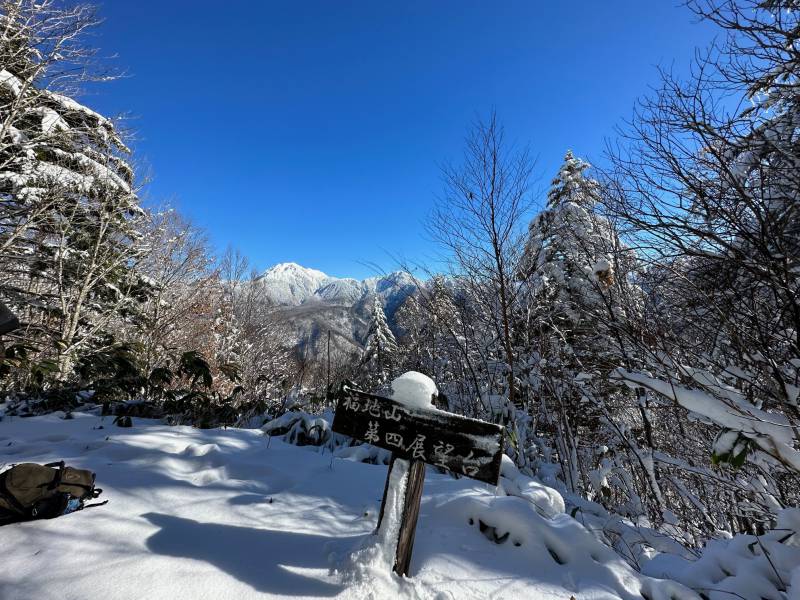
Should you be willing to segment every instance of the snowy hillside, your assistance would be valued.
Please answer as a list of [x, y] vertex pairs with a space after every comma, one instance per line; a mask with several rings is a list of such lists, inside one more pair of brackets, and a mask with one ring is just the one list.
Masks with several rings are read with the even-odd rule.
[[[346, 459], [317, 447], [295, 447], [248, 429], [208, 430], [169, 426], [137, 418], [132, 429], [120, 429], [91, 410], [64, 421], [62, 413], [25, 419], [7, 418], [0, 422], [0, 464], [65, 459], [69, 464], [94, 470], [109, 504], [54, 519], [3, 526], [4, 567], [0, 572], [0, 596], [5, 600], [127, 600], [133, 598], [202, 600], [266, 598], [429, 599], [527, 598], [545, 600], [690, 600], [699, 596], [676, 583], [641, 576], [568, 513], [558, 493], [504, 464], [502, 483], [512, 496], [474, 480], [456, 479], [428, 469], [409, 580], [398, 579], [375, 551], [374, 531], [387, 466], [361, 463]], [[691, 580], [721, 589], [740, 589], [748, 599], [755, 586], [774, 578], [759, 551], [747, 551], [748, 536], [740, 536], [734, 553], [721, 542], [709, 560], [685, 571]], [[800, 547], [772, 556], [779, 569], [792, 568], [788, 560], [800, 560]], [[768, 533], [761, 542], [772, 544]]]
[[[390, 565], [353, 560], [375, 527], [387, 467], [336, 458], [313, 447], [296, 447], [265, 438], [259, 430], [207, 430], [165, 426], [153, 421], [136, 420], [132, 429], [121, 429], [93, 413], [76, 413], [73, 420], [62, 420], [61, 415], [0, 421], [0, 459], [5, 467], [13, 462], [65, 460], [70, 464], [95, 470], [109, 504], [51, 520], [9, 525], [3, 528], [4, 567], [0, 572], [0, 596], [5, 600], [80, 600], [268, 598], [294, 597], [467, 599], [471, 598], [618, 599], [665, 598], [659, 591], [683, 589], [640, 576], [573, 519], [546, 503], [551, 514], [539, 514], [533, 504], [511, 496], [496, 498], [494, 488], [467, 479], [459, 480], [428, 470], [409, 581], [389, 574]], [[488, 519], [498, 530], [511, 531], [515, 543], [497, 544], [480, 531], [477, 519]], [[692, 598], [677, 591], [673, 598]]]
[[271, 317], [280, 322], [292, 342], [308, 352], [310, 356], [323, 356], [327, 348], [327, 332], [331, 331], [331, 348], [334, 353], [338, 351], [345, 354], [360, 353], [368, 325], [367, 319], [354, 308], [346, 305], [332, 305], [321, 303], [309, 303], [298, 306], [279, 307], [271, 313]]

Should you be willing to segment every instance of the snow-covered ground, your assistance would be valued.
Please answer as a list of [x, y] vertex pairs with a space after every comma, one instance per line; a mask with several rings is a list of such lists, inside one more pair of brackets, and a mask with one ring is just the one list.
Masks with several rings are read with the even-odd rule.
[[[390, 573], [391, 564], [384, 564], [374, 531], [387, 468], [338, 458], [315, 447], [295, 447], [248, 429], [201, 430], [136, 419], [133, 428], [123, 430], [90, 410], [65, 421], [60, 413], [34, 418], [6, 418], [0, 422], [0, 468], [24, 461], [45, 462], [63, 458], [68, 464], [93, 470], [109, 504], [51, 520], [13, 524], [0, 529], [3, 542], [0, 595], [3, 600], [234, 599], [290, 597], [299, 598], [428, 598], [439, 600], [490, 598], [581, 600], [697, 598], [676, 584], [642, 577], [561, 509], [541, 483], [530, 499], [499, 495], [489, 485], [428, 470], [409, 579], [403, 580]], [[482, 534], [479, 523], [489, 526]]]

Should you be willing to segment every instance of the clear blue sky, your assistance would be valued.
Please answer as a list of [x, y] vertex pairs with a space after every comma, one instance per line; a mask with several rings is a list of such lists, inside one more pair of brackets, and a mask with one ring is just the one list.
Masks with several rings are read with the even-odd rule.
[[362, 262], [371, 261], [390, 271], [395, 265], [390, 255], [423, 261], [433, 253], [422, 224], [441, 186], [437, 164], [459, 157], [465, 132], [476, 115], [486, 115], [494, 106], [511, 139], [532, 145], [541, 188], [550, 181], [567, 147], [590, 160], [600, 160], [604, 140], [631, 111], [635, 99], [657, 82], [656, 64], [685, 70], [695, 45], [705, 45], [713, 32], [674, 0], [494, 1], [306, 1], [107, 0], [100, 13], [106, 19], [92, 40], [104, 54], [117, 54], [114, 64], [130, 74], [83, 99], [106, 114], [130, 113], [137, 136], [133, 146], [152, 178], [147, 197], [174, 201], [191, 219], [208, 230], [215, 247], [238, 246], [261, 269], [278, 262], [293, 261], [343, 277], [375, 274]]

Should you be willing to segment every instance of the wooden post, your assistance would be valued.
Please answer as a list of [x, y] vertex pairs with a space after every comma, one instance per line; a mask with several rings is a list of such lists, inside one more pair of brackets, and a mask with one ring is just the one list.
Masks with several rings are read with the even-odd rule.
[[401, 576], [407, 576], [409, 571], [410, 563], [424, 482], [425, 472], [425, 463], [420, 460], [412, 460], [408, 471], [402, 517], [398, 538], [394, 571]]

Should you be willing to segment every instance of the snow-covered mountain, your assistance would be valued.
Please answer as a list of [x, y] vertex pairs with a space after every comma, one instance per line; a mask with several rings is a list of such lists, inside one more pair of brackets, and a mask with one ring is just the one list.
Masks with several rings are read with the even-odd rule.
[[331, 277], [320, 271], [289, 262], [275, 265], [264, 272], [258, 279], [268, 300], [280, 308], [274, 313], [283, 322], [289, 325], [296, 343], [309, 345], [312, 352], [320, 351], [328, 329], [333, 333], [335, 346], [349, 353], [359, 351], [363, 343], [369, 321], [372, 298], [377, 295], [383, 305], [389, 322], [393, 325], [395, 312], [416, 286], [413, 278], [403, 271], [361, 280]]
[[351, 278], [338, 278], [329, 276], [318, 270], [308, 268], [292, 262], [276, 264], [264, 272], [259, 279], [264, 283], [269, 297], [275, 304], [283, 306], [297, 306], [309, 303], [318, 303], [354, 306], [377, 294], [381, 299], [388, 314], [393, 312], [415, 287], [414, 280], [405, 272], [396, 272], [386, 275], [359, 280]]
[[334, 279], [320, 271], [304, 267], [295, 263], [290, 262], [278, 264], [270, 268], [261, 275], [259, 280], [267, 284], [266, 288], [270, 298], [276, 305], [297, 306], [312, 298], [320, 288], [324, 287]]

